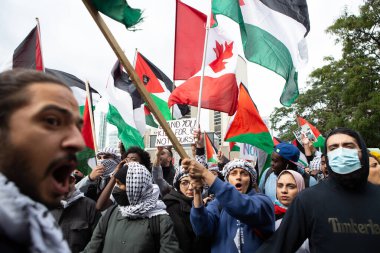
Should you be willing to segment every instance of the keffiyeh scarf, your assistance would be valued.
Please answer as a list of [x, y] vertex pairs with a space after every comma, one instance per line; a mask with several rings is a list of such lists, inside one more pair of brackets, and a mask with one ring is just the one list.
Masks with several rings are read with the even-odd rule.
[[62, 233], [55, 220], [45, 206], [33, 200], [19, 192], [19, 190], [15, 184], [7, 179], [4, 175], [0, 173], [0, 215], [1, 219], [0, 224], [0, 234], [13, 241], [18, 244], [25, 244], [29, 245], [29, 251], [34, 253], [51, 252], [63, 253], [70, 252], [67, 242], [63, 238]]
[[160, 200], [158, 200], [159, 194], [159, 190], [157, 186], [152, 184], [152, 177], [149, 171], [142, 165], [138, 163], [132, 162], [128, 164], [128, 169], [126, 179], [126, 188], [128, 199], [130, 203], [130, 206], [118, 207], [123, 217], [124, 216], [132, 218], [150, 218], [157, 215], [163, 214], [167, 214], [165, 204]]
[[77, 200], [85, 196], [84, 195], [81, 191], [80, 191], [77, 189], [76, 188], [72, 194], [71, 192], [71, 195], [66, 199], [61, 201], [61, 203], [64, 209], [68, 207]]

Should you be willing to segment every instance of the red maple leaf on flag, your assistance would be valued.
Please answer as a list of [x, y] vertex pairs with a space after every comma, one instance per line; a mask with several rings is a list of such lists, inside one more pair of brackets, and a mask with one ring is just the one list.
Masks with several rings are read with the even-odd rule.
[[239, 0], [239, 6], [241, 6], [245, 5], [244, 0]]
[[215, 73], [222, 71], [225, 67], [226, 62], [224, 60], [231, 58], [233, 55], [233, 42], [229, 43], [225, 42], [224, 46], [217, 41], [215, 41], [216, 43], [216, 47], [213, 49], [216, 55], [216, 59], [209, 64], [209, 65]]

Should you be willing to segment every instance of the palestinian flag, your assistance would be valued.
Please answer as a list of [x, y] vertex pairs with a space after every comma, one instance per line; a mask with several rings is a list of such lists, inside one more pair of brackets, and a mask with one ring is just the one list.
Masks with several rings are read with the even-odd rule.
[[37, 24], [27, 36], [21, 43], [14, 51], [13, 56], [13, 61], [12, 68], [21, 68], [34, 69], [40, 71], [44, 71], [44, 67], [42, 54], [40, 40], [40, 33]]
[[205, 144], [206, 152], [206, 156], [207, 162], [216, 163], [218, 162], [217, 157], [218, 150], [217, 149], [209, 137], [207, 133], [204, 133]]
[[132, 29], [137, 24], [142, 21], [142, 11], [139, 9], [135, 9], [130, 7], [126, 0], [106, 0], [108, 1], [100, 0], [92, 0], [91, 2], [98, 11], [111, 18], [125, 25], [127, 29]]
[[77, 153], [78, 166], [78, 170], [87, 175], [92, 171], [92, 168], [95, 164], [95, 147], [93, 134], [91, 126], [90, 117], [90, 113], [92, 113], [96, 105], [100, 98], [98, 92], [92, 88], [90, 88], [91, 94], [91, 103], [94, 107], [89, 110], [88, 99], [86, 95], [86, 90], [85, 83], [81, 80], [75, 76], [65, 72], [57, 70], [46, 68], [45, 72], [54, 76], [69, 86], [73, 92], [74, 96], [78, 102], [79, 108], [80, 113], [83, 119], [82, 133], [86, 146], [84, 150]]
[[[222, 25], [209, 30], [207, 47], [206, 62], [204, 73], [203, 86], [201, 102], [201, 107], [204, 108], [227, 113], [231, 116], [235, 113], [237, 105], [238, 89], [236, 78], [236, 72], [238, 56], [238, 50], [235, 44], [233, 35], [235, 30], [223, 28]], [[201, 70], [182, 84], [171, 93], [168, 103], [170, 107], [175, 104], [186, 104], [194, 106], [198, 106], [201, 75], [203, 74]]]
[[239, 24], [241, 35], [244, 53], [247, 60], [258, 64], [273, 71], [284, 78], [286, 82], [280, 100], [283, 105], [290, 106], [299, 95], [298, 86], [298, 69], [307, 62], [307, 48], [305, 38], [310, 29], [308, 10], [306, 0], [293, 1], [291, 0], [275, 1], [271, 0], [246, 0], [242, 1], [230, 0], [212, 0], [212, 11], [214, 15], [220, 14], [229, 17]]
[[[191, 111], [187, 105], [177, 105], [173, 107], [174, 113], [174, 119], [168, 105], [168, 100], [171, 93], [175, 87], [172, 81], [158, 68], [151, 62], [140, 53], [137, 53], [136, 64], [135, 68], [136, 72], [144, 84], [151, 97], [167, 121], [170, 120], [181, 118], [185, 115]], [[157, 123], [153, 116], [147, 107], [145, 105], [144, 110], [147, 124], [153, 127], [158, 127]]]
[[186, 80], [188, 79], [198, 72], [202, 65], [202, 59], [204, 47], [205, 29], [207, 18], [207, 16], [201, 12], [187, 5], [179, 0], [176, 0], [176, 17], [174, 63], [174, 80]]
[[283, 141], [277, 137], [273, 137], [274, 146], [278, 145], [280, 143], [285, 142]]
[[316, 138], [316, 140], [313, 144], [314, 147], [318, 148], [322, 148], [324, 147], [325, 139], [321, 134], [317, 128], [311, 124], [306, 120], [303, 118], [299, 116], [298, 115], [297, 119], [299, 126], [308, 125]]
[[240, 151], [240, 147], [238, 143], [234, 142], [229, 142], [230, 152], [233, 151]]
[[238, 104], [238, 108], [226, 133], [224, 140], [228, 142], [234, 142], [245, 143], [250, 144], [265, 151], [266, 153], [271, 154], [273, 150], [273, 141], [267, 127], [260, 116], [256, 107], [256, 106], [252, 100], [248, 91], [245, 86], [241, 83], [240, 88]]
[[144, 102], [135, 86], [129, 78], [128, 74], [123, 69], [123, 68], [118, 60], [113, 68], [111, 73], [113, 80], [108, 83], [105, 94], [100, 94], [107, 99], [109, 104], [108, 112], [106, 118], [109, 123], [115, 125], [118, 130], [118, 136], [126, 149], [131, 146], [138, 146], [144, 149], [144, 143], [143, 138], [146, 126], [145, 123], [144, 106]]

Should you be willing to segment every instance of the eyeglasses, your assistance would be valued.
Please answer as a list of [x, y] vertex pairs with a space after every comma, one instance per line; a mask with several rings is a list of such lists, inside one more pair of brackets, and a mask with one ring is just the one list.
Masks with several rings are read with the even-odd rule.
[[188, 181], [180, 181], [180, 185], [186, 187], [188, 187], [190, 184], [190, 182]]

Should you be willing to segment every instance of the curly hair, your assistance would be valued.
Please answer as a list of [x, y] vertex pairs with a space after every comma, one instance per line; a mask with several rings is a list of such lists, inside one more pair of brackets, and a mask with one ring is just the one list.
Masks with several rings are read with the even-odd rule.
[[127, 149], [125, 153], [125, 157], [129, 155], [127, 154], [133, 153], [137, 154], [140, 158], [142, 166], [143, 165], [151, 172], [152, 169], [151, 166], [150, 154], [146, 151], [137, 146], [132, 146]]

